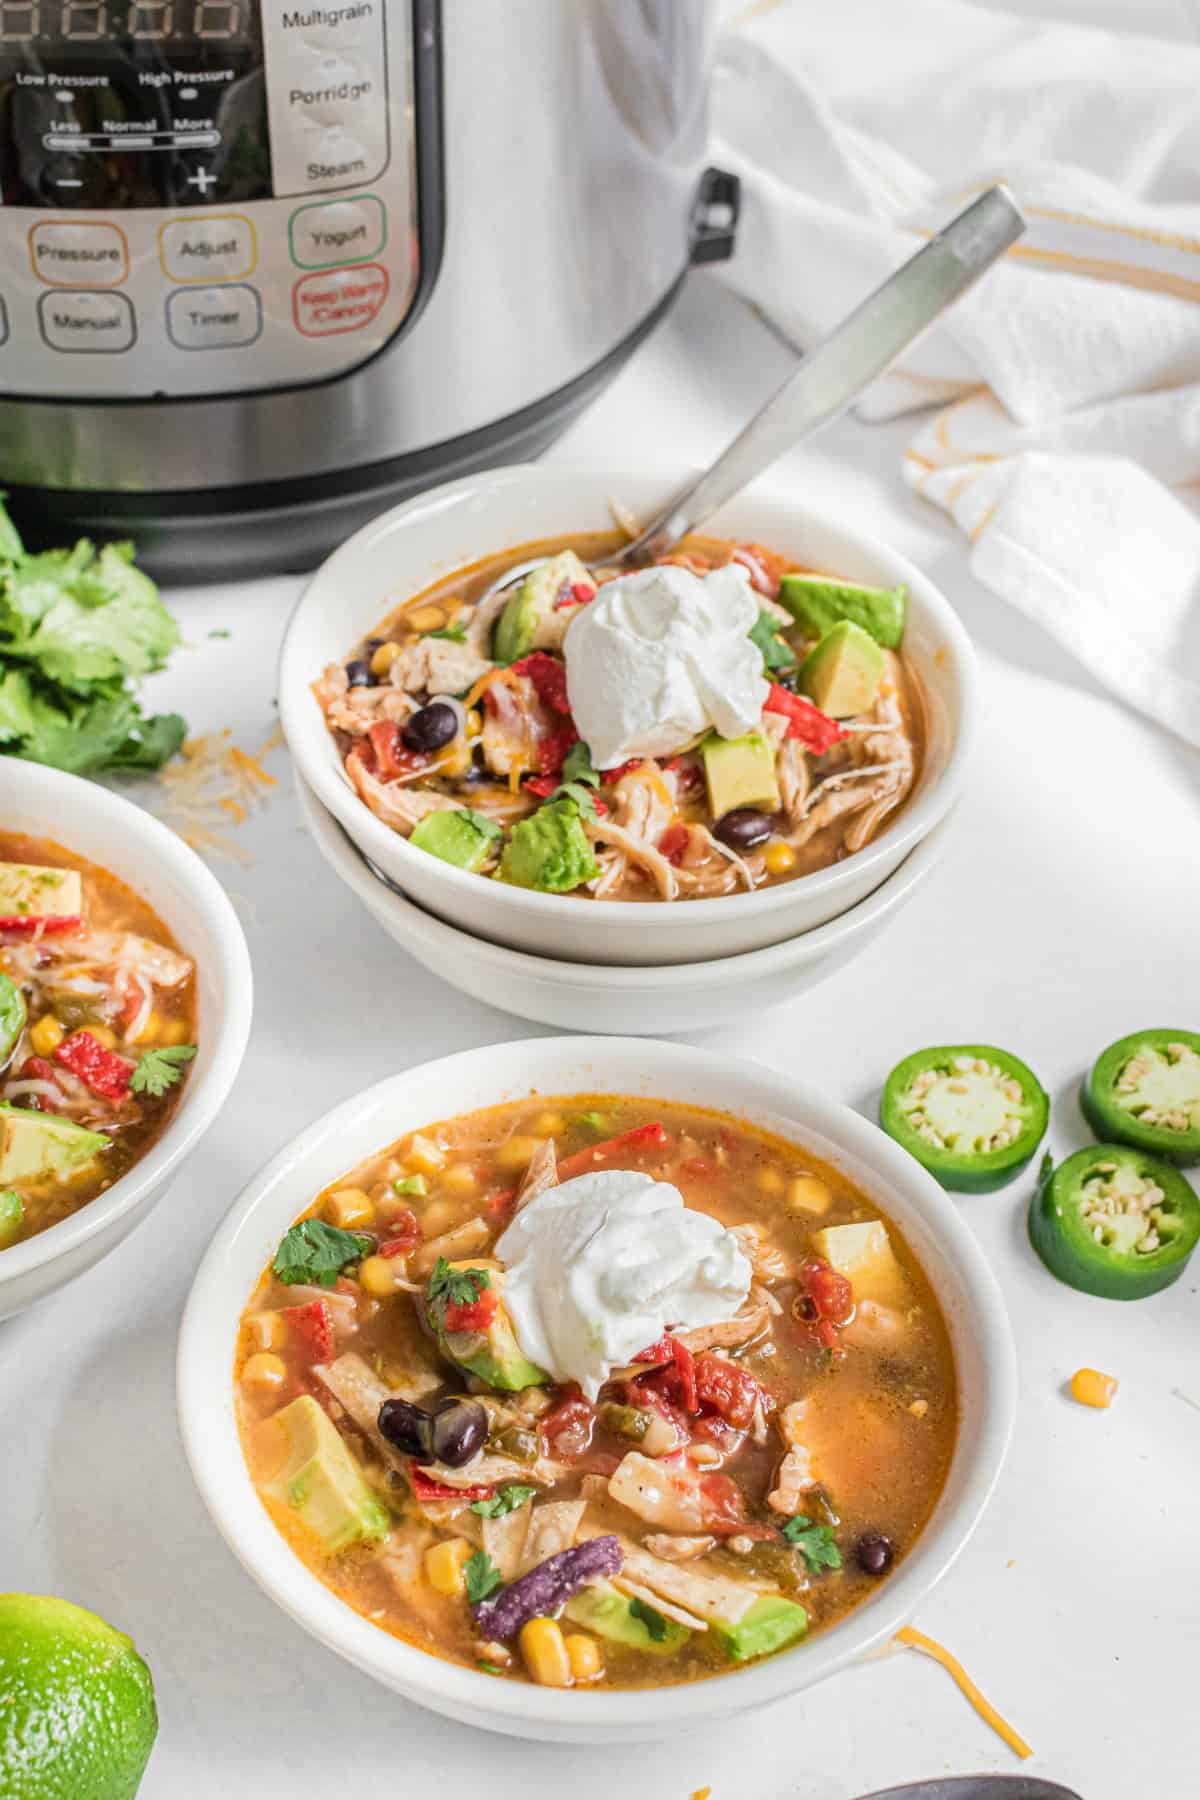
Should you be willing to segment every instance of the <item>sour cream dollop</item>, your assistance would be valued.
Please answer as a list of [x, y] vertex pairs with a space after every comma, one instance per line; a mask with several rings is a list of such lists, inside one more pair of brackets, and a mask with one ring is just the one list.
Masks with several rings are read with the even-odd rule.
[[523, 1352], [560, 1381], [576, 1381], [592, 1400], [611, 1372], [660, 1339], [667, 1326], [685, 1329], [733, 1317], [746, 1299], [751, 1281], [751, 1266], [735, 1235], [706, 1214], [687, 1207], [677, 1187], [633, 1170], [607, 1170], [580, 1175], [534, 1198], [519, 1213], [497, 1243], [496, 1252], [507, 1266], [503, 1294]]
[[735, 563], [701, 577], [675, 565], [658, 566], [614, 579], [601, 587], [595, 599], [576, 613], [563, 643], [572, 716], [597, 768], [610, 768], [634, 757], [672, 755], [711, 727], [727, 738], [736, 738], [758, 725], [769, 690], [763, 674], [761, 653], [748, 637], [760, 610], [744, 567]]

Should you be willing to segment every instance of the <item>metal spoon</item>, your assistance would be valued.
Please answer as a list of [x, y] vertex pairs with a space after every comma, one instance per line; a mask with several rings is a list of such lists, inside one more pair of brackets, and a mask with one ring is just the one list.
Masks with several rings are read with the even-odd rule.
[[983, 1775], [940, 1778], [876, 1791], [860, 1800], [1083, 1800], [1077, 1791], [1034, 1777], [1014, 1775]]
[[[660, 557], [793, 446], [838, 416], [875, 380], [908, 345], [987, 270], [1023, 232], [1026, 223], [1007, 189], [1001, 184], [987, 190], [869, 296], [817, 346], [800, 360], [796, 369], [706, 472], [689, 483], [632, 541], [603, 563], [606, 568], [633, 569]], [[514, 565], [488, 587], [483, 602], [526, 575], [547, 559], [537, 558]]]

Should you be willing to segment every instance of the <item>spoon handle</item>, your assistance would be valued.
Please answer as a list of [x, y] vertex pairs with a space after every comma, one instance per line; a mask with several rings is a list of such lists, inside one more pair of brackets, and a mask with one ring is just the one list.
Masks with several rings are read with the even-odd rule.
[[874, 1791], [861, 1800], [1083, 1800], [1075, 1791], [1056, 1783], [1018, 1774], [1000, 1776], [988, 1775], [948, 1777]]
[[1026, 223], [1006, 187], [997, 184], [980, 196], [868, 297], [809, 354], [706, 472], [672, 501], [616, 559], [630, 568], [665, 552], [788, 450], [841, 413], [941, 312], [973, 284], [1023, 232]]

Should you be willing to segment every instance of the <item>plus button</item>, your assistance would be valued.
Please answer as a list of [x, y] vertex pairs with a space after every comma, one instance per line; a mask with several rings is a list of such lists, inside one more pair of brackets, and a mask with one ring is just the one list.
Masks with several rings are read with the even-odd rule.
[[208, 188], [216, 185], [217, 179], [209, 170], [202, 168], [197, 172], [187, 178], [187, 185], [199, 188], [202, 194], [206, 196]]

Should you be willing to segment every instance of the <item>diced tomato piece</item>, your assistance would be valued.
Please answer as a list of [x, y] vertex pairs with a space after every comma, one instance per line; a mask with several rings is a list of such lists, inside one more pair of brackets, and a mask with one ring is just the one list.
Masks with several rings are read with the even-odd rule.
[[845, 740], [849, 734], [835, 721], [802, 696], [793, 693], [772, 682], [764, 709], [783, 716], [788, 720], [787, 738], [798, 739], [806, 749], [817, 755], [823, 755], [835, 745]]
[[691, 1434], [693, 1439], [709, 1443], [727, 1455], [733, 1455], [744, 1441], [745, 1432], [732, 1424], [720, 1414], [703, 1407], [698, 1417], [691, 1422]]
[[554, 604], [554, 610], [561, 610], [577, 605], [587, 604], [593, 599], [597, 590], [596, 586], [589, 582], [579, 581], [564, 587], [560, 592]]
[[633, 1128], [613, 1138], [574, 1153], [560, 1162], [558, 1168], [560, 1182], [587, 1171], [596, 1165], [597, 1161], [650, 1146], [663, 1147], [669, 1143], [668, 1135], [661, 1121]]
[[496, 1192], [486, 1197], [485, 1206], [490, 1218], [496, 1221], [506, 1221], [510, 1215], [515, 1204], [517, 1190], [509, 1189]]
[[420, 1227], [415, 1215], [410, 1209], [403, 1209], [391, 1222], [391, 1230], [395, 1234], [380, 1243], [378, 1253], [386, 1259], [409, 1254], [421, 1238]]
[[497, 1291], [489, 1286], [479, 1290], [474, 1301], [461, 1303], [447, 1302], [444, 1313], [444, 1324], [447, 1332], [485, 1332], [495, 1317], [499, 1302]]
[[402, 774], [410, 774], [428, 765], [432, 759], [428, 754], [409, 751], [404, 747], [400, 728], [394, 721], [382, 720], [369, 727], [368, 735], [375, 757], [377, 774], [382, 781], [389, 781]]
[[731, 1536], [742, 1532], [745, 1525], [745, 1503], [742, 1491], [731, 1477], [716, 1473], [703, 1477], [700, 1483], [703, 1527], [705, 1531], [717, 1536]]
[[315, 1300], [297, 1307], [286, 1307], [283, 1313], [289, 1332], [311, 1364], [324, 1364], [332, 1359], [334, 1352], [334, 1330], [332, 1310], [326, 1301]]
[[679, 1381], [684, 1409], [689, 1414], [696, 1414], [699, 1405], [696, 1372], [696, 1360], [690, 1350], [679, 1339], [669, 1338], [674, 1368]]
[[678, 864], [690, 840], [690, 831], [688, 826], [680, 821], [668, 826], [661, 835], [657, 846], [661, 854], [671, 863]]
[[44, 1058], [35, 1055], [25, 1059], [20, 1072], [23, 1078], [55, 1082], [56, 1078], [55, 1070], [49, 1061]]
[[525, 779], [524, 783], [525, 789], [541, 798], [547, 798], [555, 789], [558, 784], [556, 779], [552, 776], [532, 776]]
[[58, 935], [77, 930], [82, 926], [82, 917], [78, 915], [48, 915], [31, 917], [27, 915], [0, 915], [0, 933], [25, 936], [44, 935]]
[[100, 1043], [89, 1031], [79, 1030], [59, 1044], [53, 1053], [56, 1061], [78, 1077], [96, 1095], [117, 1103], [122, 1102], [128, 1095], [133, 1066]]
[[542, 777], [556, 777], [560, 774], [567, 755], [578, 740], [579, 735], [573, 724], [569, 722], [539, 738], [537, 748], [539, 771]]
[[695, 1359], [695, 1382], [698, 1398], [739, 1429], [747, 1429], [752, 1421], [761, 1391], [759, 1384], [750, 1373], [731, 1362], [706, 1352]]
[[643, 759], [634, 757], [612, 768], [601, 771], [601, 779], [605, 785], [613, 786], [629, 773], [641, 767]]
[[802, 1265], [801, 1278], [821, 1318], [837, 1326], [849, 1322], [854, 1310], [853, 1290], [849, 1279], [822, 1259], [810, 1258]]
[[574, 1461], [590, 1450], [596, 1419], [595, 1408], [583, 1396], [576, 1384], [569, 1384], [564, 1391], [564, 1398], [541, 1418], [540, 1427], [547, 1454], [556, 1458]]
[[544, 651], [535, 651], [511, 665], [512, 672], [527, 677], [543, 703], [561, 714], [569, 715], [565, 663]]
[[663, 1365], [672, 1362], [672, 1339], [666, 1335], [653, 1345], [648, 1347], [631, 1360], [635, 1363]]
[[439, 1482], [423, 1473], [415, 1463], [410, 1463], [407, 1472], [414, 1496], [420, 1501], [451, 1499], [471, 1502], [490, 1498], [496, 1491], [494, 1486], [475, 1486], [467, 1488], [453, 1487]]

